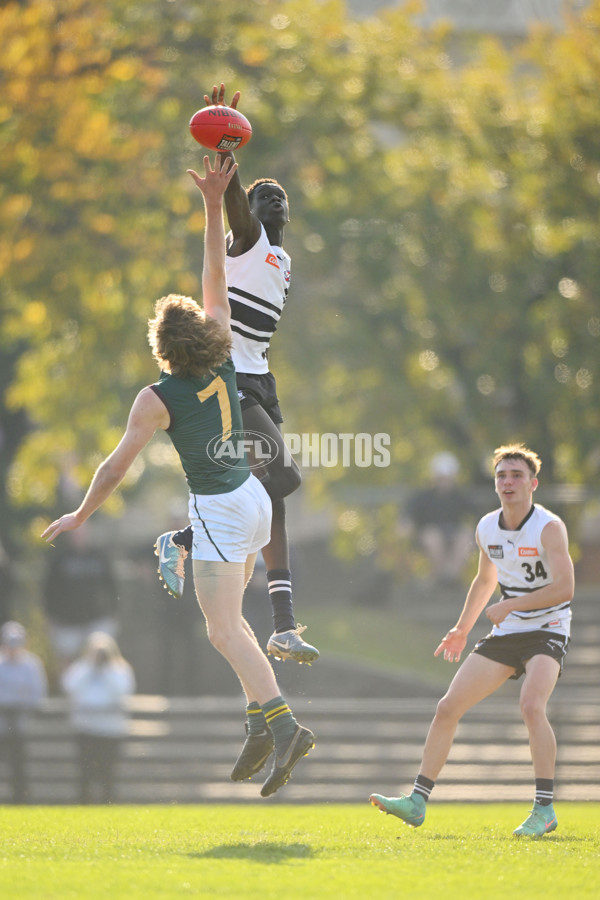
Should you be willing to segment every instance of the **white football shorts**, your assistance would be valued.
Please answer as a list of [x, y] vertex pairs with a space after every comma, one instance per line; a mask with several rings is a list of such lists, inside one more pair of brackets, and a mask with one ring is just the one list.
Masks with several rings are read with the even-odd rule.
[[258, 479], [251, 473], [243, 484], [231, 492], [211, 495], [190, 494], [189, 515], [193, 530], [192, 559], [198, 560], [232, 562], [245, 562], [250, 554], [256, 553], [270, 541], [272, 506], [270, 498]]

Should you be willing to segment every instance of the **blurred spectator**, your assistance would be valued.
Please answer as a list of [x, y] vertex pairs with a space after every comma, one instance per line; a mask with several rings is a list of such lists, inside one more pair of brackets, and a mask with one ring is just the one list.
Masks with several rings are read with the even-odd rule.
[[124, 701], [135, 692], [135, 679], [132, 667], [122, 656], [116, 641], [108, 634], [97, 632], [88, 636], [82, 656], [68, 667], [62, 678], [62, 686], [70, 701], [71, 723], [77, 735], [79, 755], [80, 774], [79, 803], [91, 803], [94, 782], [98, 784], [102, 803], [113, 802], [115, 773], [122, 743], [128, 729], [128, 716]]
[[462, 572], [470, 554], [474, 548], [473, 523], [476, 513], [474, 506], [468, 495], [458, 484], [459, 466], [457, 458], [450, 452], [442, 452], [433, 457], [430, 466], [431, 485], [414, 493], [409, 500], [406, 511], [419, 546], [427, 557], [431, 576], [436, 584], [450, 586], [460, 584]]
[[0, 626], [11, 619], [11, 601], [14, 588], [14, 578], [10, 561], [10, 557], [0, 539]]
[[52, 553], [43, 588], [43, 604], [48, 621], [50, 642], [61, 672], [80, 654], [87, 638], [92, 632], [100, 631], [116, 637], [118, 624], [116, 616], [118, 599], [116, 579], [108, 553], [93, 543], [89, 526], [85, 525], [69, 533]]
[[27, 764], [27, 728], [29, 716], [47, 695], [47, 680], [43, 665], [39, 657], [25, 649], [26, 639], [26, 630], [19, 622], [9, 621], [4, 624], [0, 632], [0, 758], [6, 763], [9, 773], [12, 803], [22, 803], [28, 801]]

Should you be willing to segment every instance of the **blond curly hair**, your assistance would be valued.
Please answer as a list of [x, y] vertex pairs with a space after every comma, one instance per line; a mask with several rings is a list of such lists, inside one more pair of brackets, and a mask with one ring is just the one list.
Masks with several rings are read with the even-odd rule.
[[229, 358], [231, 350], [231, 333], [218, 321], [206, 315], [204, 311], [193, 299], [182, 295], [170, 294], [155, 302], [155, 317], [148, 322], [148, 338], [152, 353], [159, 366], [180, 377], [202, 376], [221, 365]]

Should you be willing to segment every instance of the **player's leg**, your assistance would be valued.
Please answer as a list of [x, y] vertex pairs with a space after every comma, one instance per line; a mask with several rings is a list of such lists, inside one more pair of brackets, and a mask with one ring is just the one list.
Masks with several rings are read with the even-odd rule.
[[193, 560], [194, 581], [199, 603], [206, 620], [209, 639], [213, 645], [228, 661], [239, 678], [248, 703], [255, 701], [261, 709], [272, 733], [275, 746], [275, 760], [273, 769], [261, 792], [264, 797], [270, 795], [286, 782], [294, 766], [314, 745], [314, 737], [311, 732], [297, 723], [289, 707], [281, 695], [271, 666], [242, 615], [242, 606], [246, 569], [244, 563], [218, 562]]
[[[242, 416], [245, 432], [264, 435], [273, 451], [270, 460], [266, 462], [256, 459], [251, 450], [248, 454], [251, 462], [252, 471], [260, 480], [272, 501], [283, 499], [298, 489], [301, 483], [301, 473], [283, 438], [280, 427], [280, 423], [275, 421], [266, 409], [257, 403], [246, 400], [242, 408]], [[287, 553], [287, 541], [283, 551]]]
[[521, 688], [520, 701], [521, 714], [528, 730], [530, 747], [536, 784], [536, 794], [533, 808], [528, 818], [515, 830], [513, 834], [537, 837], [555, 830], [557, 826], [557, 821], [553, 806], [554, 777], [557, 747], [555, 735], [547, 716], [547, 704], [556, 684], [560, 670], [560, 663], [549, 656], [540, 654], [532, 657], [525, 665], [525, 677]]
[[525, 676], [520, 693], [520, 709], [528, 731], [535, 778], [553, 778], [556, 758], [556, 738], [547, 716], [547, 704], [556, 684], [559, 675], [560, 667], [557, 661], [546, 655], [536, 655], [525, 664]]
[[261, 704], [279, 694], [274, 674], [268, 661], [251, 635], [250, 630], [242, 615], [242, 601], [244, 589], [244, 563], [230, 562], [215, 562], [193, 559], [194, 583], [199, 604], [206, 620], [208, 637], [211, 643], [228, 661], [236, 673], [247, 696]]
[[487, 658], [476, 653], [471, 653], [462, 664], [453, 679], [446, 694], [439, 702], [425, 742], [420, 772], [432, 780], [436, 780], [448, 757], [459, 721], [468, 710], [493, 693], [515, 672], [514, 668]]
[[267, 644], [268, 652], [280, 659], [293, 659], [300, 663], [310, 664], [319, 657], [319, 651], [300, 637], [305, 628], [296, 624], [293, 610], [292, 587], [286, 519], [285, 497], [298, 488], [301, 482], [300, 471], [285, 443], [279, 426], [262, 406], [256, 404], [243, 406], [243, 421], [246, 432], [263, 434], [274, 449], [273, 456], [267, 465], [258, 467], [258, 462], [250, 451], [249, 456], [252, 470], [259, 479], [272, 500], [272, 522], [269, 542], [261, 551], [266, 566], [269, 595], [272, 606], [274, 632]]
[[372, 804], [384, 812], [398, 816], [408, 824], [418, 827], [424, 821], [427, 800], [446, 761], [452, 745], [458, 722], [469, 709], [498, 689], [516, 671], [513, 667], [494, 661], [476, 653], [471, 653], [463, 663], [454, 677], [447, 692], [439, 702], [425, 742], [421, 765], [411, 794], [391, 799], [379, 794], [372, 794], [370, 799]]
[[[272, 733], [267, 724], [262, 708], [256, 699], [250, 695], [249, 689], [246, 689], [246, 716], [245, 727], [246, 737], [241, 751], [235, 763], [230, 777], [234, 781], [243, 781], [258, 773], [265, 765], [274, 748], [274, 742]], [[244, 583], [246, 588], [253, 573], [257, 554], [253, 553], [247, 558], [244, 573]], [[243, 625], [253, 640], [257, 642], [254, 633], [244, 617]]]

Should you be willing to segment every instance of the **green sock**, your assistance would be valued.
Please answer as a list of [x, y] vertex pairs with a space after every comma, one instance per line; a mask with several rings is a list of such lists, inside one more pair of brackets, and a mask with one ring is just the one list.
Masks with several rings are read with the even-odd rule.
[[248, 735], [259, 735], [264, 733], [267, 729], [267, 723], [263, 712], [260, 706], [255, 700], [246, 706], [246, 719], [248, 727]]
[[273, 734], [276, 748], [286, 744], [295, 732], [297, 727], [297, 723], [288, 706], [283, 697], [279, 696], [262, 705], [262, 709], [266, 722]]

